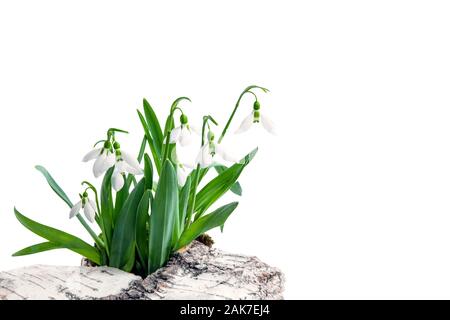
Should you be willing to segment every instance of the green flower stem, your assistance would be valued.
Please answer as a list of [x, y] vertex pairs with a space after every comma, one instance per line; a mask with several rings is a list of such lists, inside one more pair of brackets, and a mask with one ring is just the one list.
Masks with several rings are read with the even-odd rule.
[[[192, 101], [187, 97], [179, 97], [172, 103], [169, 116], [168, 118], [169, 124], [172, 119], [173, 121], [173, 116], [176, 110], [179, 110], [183, 115], [184, 113], [180, 107], [178, 107], [178, 103], [183, 100]], [[165, 133], [164, 134], [166, 139], [165, 143], [164, 154], [162, 161], [163, 163], [168, 157], [169, 148], [170, 136], [170, 131], [174, 128], [170, 128], [170, 125], [169, 127]]]
[[197, 191], [197, 187], [199, 183], [200, 168], [200, 164], [197, 164], [194, 180], [193, 191], [193, 195], [192, 200], [190, 203], [186, 220], [186, 225], [185, 229], [186, 229], [190, 226], [193, 214], [195, 208], [196, 196]]
[[264, 92], [269, 92], [269, 90], [259, 86], [253, 85], [248, 87], [240, 94], [240, 95], [232, 112], [220, 136], [217, 143], [221, 143], [235, 115], [238, 108], [243, 97], [246, 93], [250, 93], [254, 95], [256, 100], [257, 98], [256, 96], [251, 90], [255, 88], [260, 89]]
[[88, 186], [86, 190], [90, 189], [94, 192], [96, 205], [97, 207], [97, 212], [99, 216], [99, 219], [101, 223], [99, 225], [102, 230], [103, 241], [104, 245], [103, 245], [106, 250], [108, 257], [109, 255], [109, 249], [108, 242], [106, 236], [105, 227], [101, 212], [101, 209], [98, 196], [98, 193], [96, 189], [91, 183], [87, 181], [83, 181], [81, 185], [86, 185]]
[[[195, 208], [196, 198], [197, 188], [199, 183], [200, 173], [200, 164], [197, 164], [196, 170], [195, 173], [193, 189], [193, 194], [192, 199], [188, 208], [187, 220], [186, 224], [186, 228], [188, 228], [191, 223], [192, 218]], [[205, 145], [205, 131], [207, 124], [209, 128], [208, 120], [209, 121], [210, 121], [217, 125], [217, 123], [212, 117], [208, 115], [203, 117], [201, 148]]]

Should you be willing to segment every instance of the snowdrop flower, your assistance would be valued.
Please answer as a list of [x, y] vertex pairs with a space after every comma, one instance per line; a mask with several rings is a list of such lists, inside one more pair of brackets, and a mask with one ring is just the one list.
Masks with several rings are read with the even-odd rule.
[[82, 161], [87, 162], [95, 159], [93, 169], [93, 173], [96, 178], [100, 177], [103, 174], [110, 168], [114, 166], [116, 158], [113, 151], [112, 145], [110, 141], [106, 141], [103, 146], [104, 147], [94, 149], [87, 153], [84, 157]]
[[193, 133], [197, 133], [197, 130], [193, 127], [188, 124], [188, 119], [186, 115], [182, 114], [180, 117], [180, 122], [181, 122], [180, 126], [177, 127], [172, 130], [170, 134], [170, 143], [175, 143], [179, 144], [184, 147], [190, 144], [192, 140]]
[[80, 195], [81, 200], [74, 205], [71, 209], [70, 211], [69, 218], [72, 218], [78, 214], [79, 214], [80, 210], [83, 210], [85, 217], [92, 223], [94, 223], [95, 219], [96, 210], [96, 206], [94, 202], [88, 198], [88, 196], [87, 192], [84, 192], [83, 195]]
[[236, 132], [234, 133], [238, 134], [247, 131], [251, 128], [252, 124], [261, 122], [262, 125], [265, 130], [272, 134], [275, 134], [275, 127], [272, 121], [268, 118], [260, 113], [260, 104], [257, 100], [256, 102], [255, 100], [252, 112], [243, 120], [240, 126]]
[[112, 175], [112, 185], [114, 190], [118, 191], [122, 189], [125, 183], [124, 174], [129, 173], [135, 175], [143, 174], [143, 170], [141, 169], [139, 164], [137, 160], [132, 156], [126, 152], [120, 150], [120, 146], [116, 141], [114, 146], [116, 157], [115, 166]]
[[201, 168], [205, 168], [211, 166], [214, 162], [213, 156], [219, 155], [223, 160], [233, 162], [238, 162], [238, 160], [227, 152], [221, 145], [215, 144], [214, 139], [214, 135], [210, 130], [208, 133], [208, 142], [204, 144], [201, 148], [196, 160], [196, 163], [200, 165]]

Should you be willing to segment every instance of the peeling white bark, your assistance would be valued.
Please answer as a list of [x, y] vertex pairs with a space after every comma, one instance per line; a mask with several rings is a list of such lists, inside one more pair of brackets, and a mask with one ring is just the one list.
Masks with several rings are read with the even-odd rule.
[[267, 265], [255, 257], [246, 256], [226, 253], [216, 249], [212, 249], [195, 241], [188, 249], [181, 253], [175, 253], [167, 265], [143, 280], [139, 277], [113, 268], [105, 267], [74, 267], [37, 265], [13, 270], [8, 272], [0, 272], [0, 299], [106, 299], [110, 300], [123, 299], [149, 299], [153, 300], [170, 299], [194, 299], [198, 300], [221, 299], [282, 299], [284, 276], [280, 271]]

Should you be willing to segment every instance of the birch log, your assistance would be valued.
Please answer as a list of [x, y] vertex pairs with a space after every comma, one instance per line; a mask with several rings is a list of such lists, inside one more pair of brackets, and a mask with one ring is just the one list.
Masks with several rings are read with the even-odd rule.
[[191, 246], [181, 253], [174, 254], [166, 266], [144, 279], [132, 274], [116, 269], [107, 267], [67, 266], [52, 266], [36, 265], [5, 272], [0, 272], [0, 299], [88, 299], [133, 300], [196, 299], [200, 300], [219, 299], [282, 299], [284, 276], [278, 269], [269, 266], [255, 257], [227, 253], [204, 245], [195, 241]]

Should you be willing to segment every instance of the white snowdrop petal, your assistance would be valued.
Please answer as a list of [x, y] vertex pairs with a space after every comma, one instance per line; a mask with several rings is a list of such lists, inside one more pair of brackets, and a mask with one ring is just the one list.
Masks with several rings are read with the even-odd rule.
[[84, 208], [84, 214], [87, 219], [92, 223], [94, 223], [95, 219], [95, 211], [93, 207], [91, 205], [89, 201], [85, 203]]
[[236, 131], [235, 133], [237, 134], [242, 133], [249, 130], [253, 123], [254, 118], [253, 113], [253, 112], [245, 118], [244, 119], [239, 127]]
[[213, 162], [213, 158], [211, 154], [210, 153], [209, 146], [207, 143], [200, 151], [198, 158], [199, 159], [198, 163], [200, 164], [200, 167], [205, 168], [210, 166]]
[[136, 158], [132, 156], [128, 153], [124, 151], [122, 151], [122, 157], [125, 162], [129, 165], [137, 170], [141, 170], [139, 163]]
[[103, 170], [104, 166], [105, 166], [104, 162], [106, 161], [106, 156], [105, 154], [101, 154], [96, 160], [93, 167], [93, 173], [96, 178], [100, 177], [104, 172], [106, 170]]
[[117, 173], [112, 176], [112, 185], [115, 191], [118, 191], [122, 189], [124, 185], [124, 179], [122, 174], [121, 173]]
[[88, 201], [91, 206], [94, 210], [95, 213], [97, 211], [96, 208], [97, 207], [95, 202], [93, 200], [89, 199]]
[[179, 138], [179, 142], [182, 147], [186, 146], [190, 144], [192, 140], [192, 138], [190, 130], [184, 127], [181, 129], [181, 133]]
[[181, 128], [180, 126], [175, 128], [171, 131], [170, 136], [170, 143], [175, 143], [177, 142], [181, 132]]
[[123, 172], [127, 172], [134, 175], [139, 175], [143, 174], [143, 170], [139, 168], [139, 170], [131, 166], [126, 163], [125, 162], [122, 170], [121, 173]]
[[100, 155], [102, 148], [97, 148], [92, 150], [85, 155], [82, 160], [83, 162], [87, 162], [91, 160], [95, 159]]
[[187, 175], [186, 171], [182, 168], [178, 167], [177, 170], [178, 185], [182, 187], [185, 184], [187, 179]]
[[261, 114], [260, 117], [262, 125], [269, 133], [274, 134], [276, 133], [275, 126], [273, 122], [267, 117]]
[[82, 204], [81, 200], [75, 204], [71, 209], [70, 211], [69, 218], [72, 218], [78, 214], [81, 208]]
[[184, 162], [183, 161], [182, 166], [187, 168], [190, 169], [194, 169], [195, 167], [195, 165], [191, 163]]
[[107, 153], [104, 165], [105, 165], [104, 170], [105, 171], [114, 166], [116, 162], [116, 158], [115, 154], [111, 152], [107, 152]]

